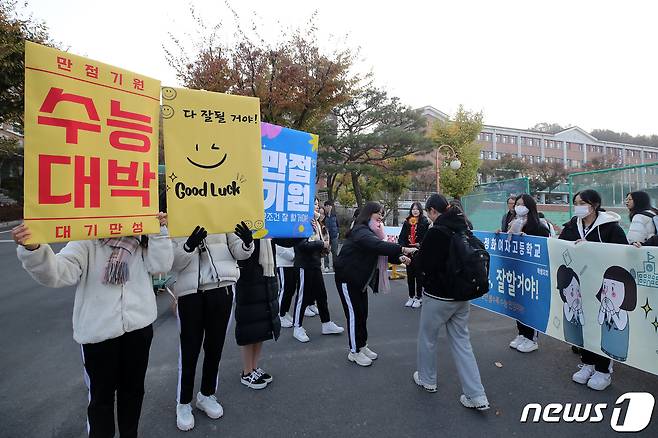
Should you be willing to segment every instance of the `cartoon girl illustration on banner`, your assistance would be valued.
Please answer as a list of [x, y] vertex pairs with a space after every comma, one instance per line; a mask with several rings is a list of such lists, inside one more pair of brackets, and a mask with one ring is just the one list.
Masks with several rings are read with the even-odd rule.
[[557, 274], [557, 287], [563, 302], [563, 325], [565, 341], [576, 346], [583, 347], [583, 334], [584, 316], [582, 308], [582, 297], [580, 287], [580, 281], [578, 276], [574, 270], [562, 264], [558, 269]]
[[624, 268], [617, 266], [612, 266], [605, 271], [601, 288], [595, 297], [601, 302], [598, 317], [598, 321], [601, 326], [601, 348], [604, 353], [619, 361], [625, 361], [628, 355], [629, 337], [629, 322], [628, 311], [635, 310], [637, 298], [637, 285], [632, 275]]

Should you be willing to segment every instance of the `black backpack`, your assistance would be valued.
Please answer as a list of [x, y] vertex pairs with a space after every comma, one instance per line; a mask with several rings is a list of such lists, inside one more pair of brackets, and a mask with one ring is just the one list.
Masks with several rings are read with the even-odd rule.
[[489, 291], [489, 278], [490, 256], [482, 242], [468, 229], [458, 233], [441, 226], [451, 236], [446, 269], [446, 285], [450, 290], [455, 299], [459, 301], [467, 301], [481, 297]]

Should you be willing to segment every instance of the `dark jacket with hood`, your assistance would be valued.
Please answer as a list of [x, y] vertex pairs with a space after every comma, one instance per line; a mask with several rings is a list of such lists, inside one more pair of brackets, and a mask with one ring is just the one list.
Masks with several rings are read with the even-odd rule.
[[[254, 242], [255, 248], [251, 256], [245, 260], [239, 260], [240, 276], [236, 284], [236, 296], [235, 317], [236, 321], [235, 336], [238, 345], [248, 345], [272, 339], [278, 339], [281, 328], [279, 316], [278, 295], [278, 286], [276, 277], [263, 277], [263, 270], [259, 262], [260, 246], [266, 241], [257, 239]], [[272, 250], [274, 255], [274, 241]]]
[[365, 224], [354, 225], [348, 234], [334, 264], [336, 283], [349, 283], [364, 291], [374, 274], [379, 256], [388, 256], [391, 263], [399, 264], [399, 259], [402, 254], [402, 247], [395, 243], [383, 241]]
[[563, 230], [558, 239], [572, 241], [576, 241], [582, 238], [581, 232], [582, 230], [585, 240], [593, 242], [624, 244], [629, 244], [623, 229], [618, 225], [621, 218], [617, 213], [605, 211], [599, 211], [595, 221], [587, 232], [584, 231], [581, 218], [573, 217], [570, 221], [563, 225]]
[[452, 291], [446, 287], [445, 279], [451, 239], [454, 232], [463, 232], [468, 230], [468, 225], [463, 213], [456, 208], [451, 208], [438, 217], [427, 233], [416, 256], [420, 270], [424, 273], [424, 294], [431, 298], [446, 300], [455, 300]]
[[[430, 222], [426, 216], [420, 214], [415, 230], [415, 240], [417, 244], [421, 244], [426, 234], [430, 224]], [[401, 231], [399, 235], [398, 242], [401, 246], [409, 247], [411, 246], [410, 237], [412, 227], [409, 221], [410, 217], [403, 223]]]

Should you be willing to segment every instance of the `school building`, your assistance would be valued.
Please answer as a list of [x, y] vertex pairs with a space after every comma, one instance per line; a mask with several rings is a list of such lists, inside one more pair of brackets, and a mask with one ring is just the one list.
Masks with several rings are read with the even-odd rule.
[[[604, 159], [608, 162], [621, 166], [650, 163], [658, 161], [658, 147], [601, 141], [577, 126], [571, 127], [557, 133], [552, 134], [522, 129], [488, 125], [484, 125], [478, 139], [480, 146], [480, 158], [486, 160], [495, 160], [507, 155], [515, 156], [530, 164], [543, 162], [563, 164], [566, 169], [577, 171], [586, 163], [595, 159]], [[445, 121], [449, 118], [447, 114], [431, 106], [426, 106], [419, 109], [428, 122], [428, 127], [437, 120]]]

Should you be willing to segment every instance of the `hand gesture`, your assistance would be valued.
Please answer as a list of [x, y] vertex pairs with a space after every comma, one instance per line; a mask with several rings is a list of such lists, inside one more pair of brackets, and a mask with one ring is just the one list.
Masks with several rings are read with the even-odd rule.
[[168, 217], [167, 213], [159, 212], [157, 215], [157, 217], [159, 221], [161, 227], [164, 226], [166, 227], [168, 224]]
[[404, 247], [403, 246], [402, 251], [403, 255], [411, 255], [418, 251], [418, 248]]
[[251, 231], [243, 220], [241, 223], [235, 226], [235, 233], [243, 242], [245, 246], [249, 247], [253, 241], [253, 236]]
[[637, 248], [641, 248], [642, 247], [642, 243], [638, 242], [634, 242], [632, 245]]
[[403, 255], [399, 259], [401, 263], [407, 266], [410, 265], [411, 261], [412, 260], [408, 257]]
[[31, 233], [29, 229], [25, 223], [22, 223], [12, 229], [12, 235], [13, 239], [17, 244], [25, 247], [26, 249], [31, 251], [39, 248], [39, 244], [26, 244], [25, 242], [31, 237]]
[[197, 226], [196, 227], [187, 240], [183, 247], [184, 250], [189, 253], [193, 252], [201, 243], [207, 236], [207, 231], [203, 227]]

